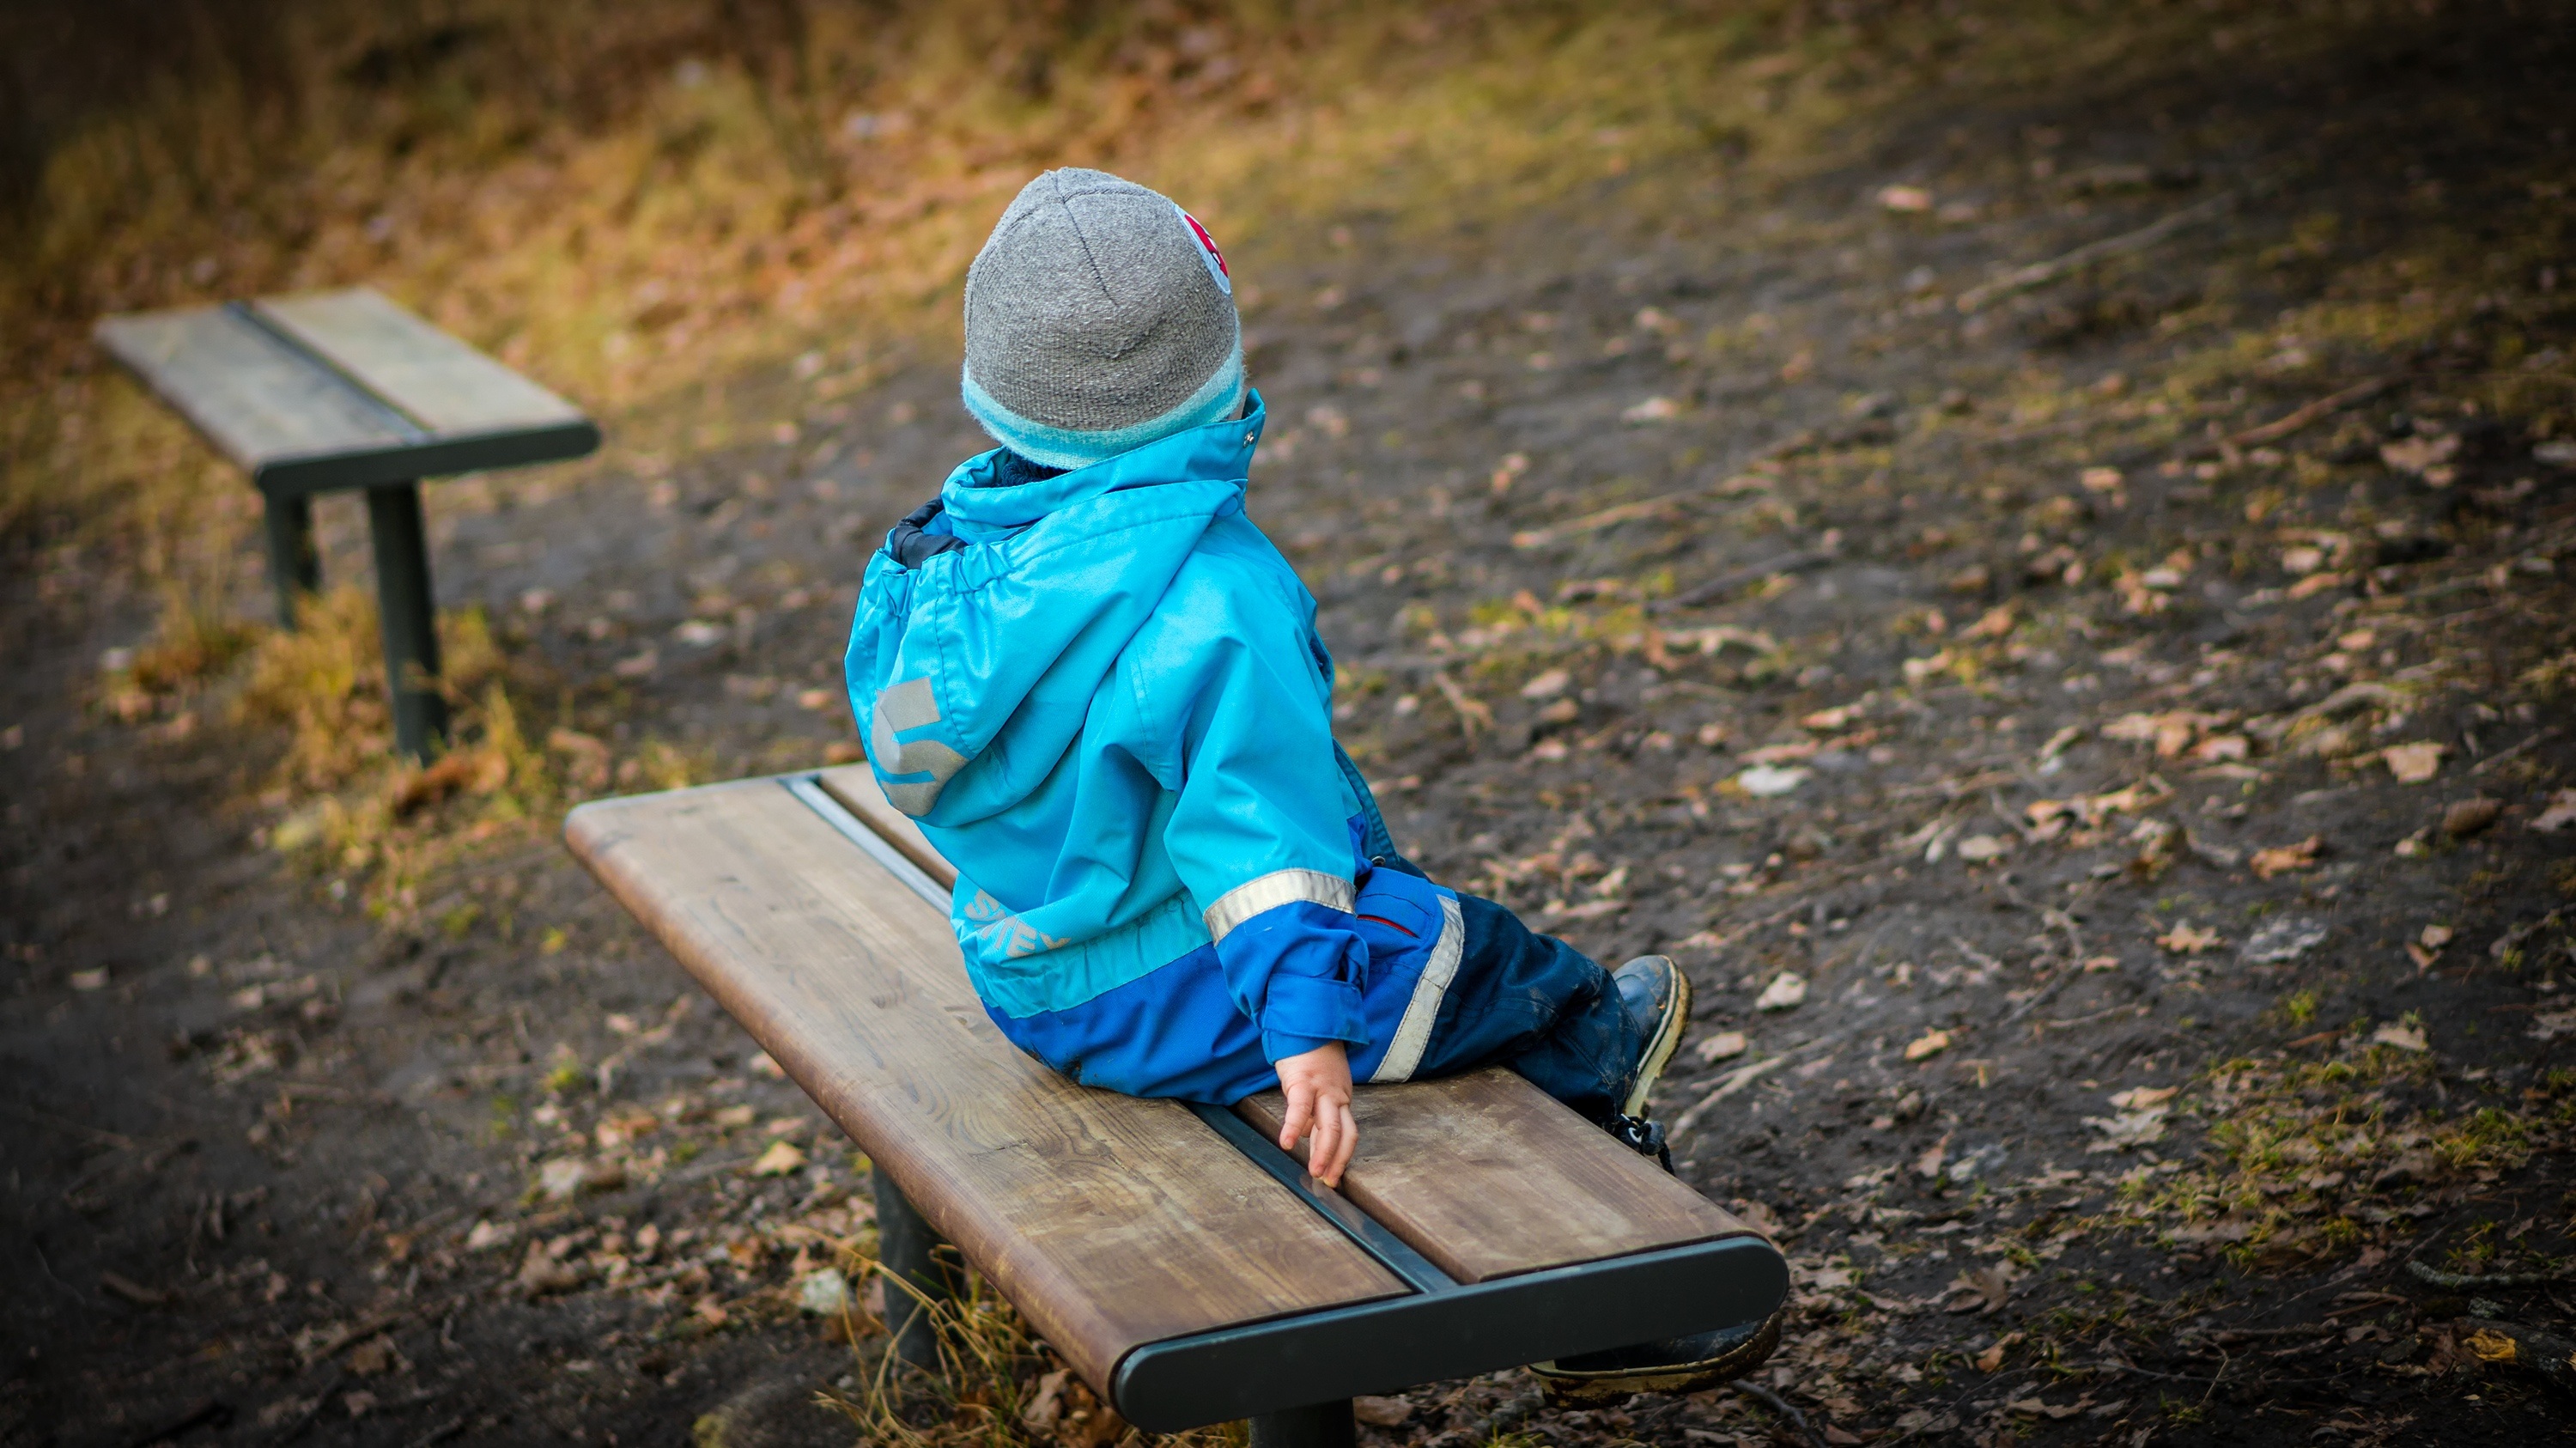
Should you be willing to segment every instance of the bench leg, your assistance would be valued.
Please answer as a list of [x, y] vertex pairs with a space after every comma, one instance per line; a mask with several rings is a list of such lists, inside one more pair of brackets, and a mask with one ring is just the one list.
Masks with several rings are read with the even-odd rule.
[[444, 737], [447, 725], [447, 707], [434, 682], [440, 670], [424, 524], [417, 483], [405, 482], [369, 488], [366, 493], [378, 589], [383, 650], [399, 751], [424, 763]]
[[[954, 1301], [963, 1286], [951, 1249], [911, 1205], [887, 1173], [872, 1170], [879, 1241], [879, 1260], [887, 1273], [934, 1303]], [[904, 1368], [934, 1378], [944, 1373], [937, 1325], [923, 1302], [890, 1281], [884, 1289], [884, 1303], [895, 1356]]]
[[1249, 1448], [1354, 1448], [1356, 1431], [1350, 1400], [1341, 1400], [1254, 1416], [1249, 1421]]
[[301, 598], [320, 590], [320, 562], [314, 538], [310, 495], [265, 498], [264, 515], [269, 570], [276, 598], [279, 627], [292, 632], [297, 626], [296, 609]]

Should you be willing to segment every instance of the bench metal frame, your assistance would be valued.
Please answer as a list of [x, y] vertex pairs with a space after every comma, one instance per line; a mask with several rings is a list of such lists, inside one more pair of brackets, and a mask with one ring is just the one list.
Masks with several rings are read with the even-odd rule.
[[[1248, 1417], [1256, 1448], [1348, 1448], [1355, 1435], [1348, 1399], [1353, 1395], [1399, 1391], [1423, 1382], [1765, 1319], [1785, 1301], [1789, 1286], [1785, 1259], [1759, 1237], [1730, 1237], [1469, 1283], [1456, 1281], [1340, 1194], [1319, 1185], [1294, 1158], [1230, 1109], [1196, 1103], [1191, 1109], [1217, 1134], [1412, 1289], [1404, 1295], [1228, 1327], [1135, 1347], [1117, 1365], [1110, 1388], [1111, 1405], [1137, 1426], [1161, 1433]], [[882, 1266], [933, 1301], [957, 1288], [935, 1232], [882, 1170], [875, 1172]], [[807, 774], [782, 779], [786, 788], [863, 852], [943, 912], [950, 893]], [[939, 1373], [939, 1345], [926, 1311], [888, 1300], [897, 1357], [908, 1369]], [[1284, 1373], [1321, 1391], [1320, 1402], [1280, 1410], [1263, 1382]]]

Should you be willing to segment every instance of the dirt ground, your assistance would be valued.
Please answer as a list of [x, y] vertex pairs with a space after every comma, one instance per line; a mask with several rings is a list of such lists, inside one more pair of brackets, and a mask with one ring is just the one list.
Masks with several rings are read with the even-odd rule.
[[[2568, 908], [2574, 903], [2576, 470], [2567, 14], [2494, 7], [2288, 66], [2187, 68], [2127, 95], [1924, 112], [1897, 143], [1772, 193], [1704, 195], [1650, 228], [1609, 202], [1423, 240], [1360, 214], [1246, 276], [1250, 363], [1276, 419], [1253, 478], [1252, 512], [1307, 576], [1341, 670], [1338, 725], [1416, 859], [1607, 958], [1669, 950], [1701, 987], [1702, 1015], [1660, 1103], [1685, 1180], [1777, 1232], [1801, 1281], [1794, 1326], [1757, 1387], [1580, 1414], [1536, 1408], [1512, 1374], [1370, 1404], [1367, 1442], [1607, 1442], [2534, 1443], [2563, 1437], [2575, 1400], [2496, 1353], [2570, 1332]], [[252, 727], [121, 723], [101, 703], [101, 657], [143, 634], [150, 606], [100, 561], [53, 548], [9, 559], [0, 701], [8, 990], [0, 1002], [0, 1160], [6, 1164], [0, 1444], [846, 1443], [858, 1430], [816, 1396], [855, 1390], [867, 1359], [798, 1302], [868, 1219], [863, 1164], [540, 828], [455, 857], [387, 924], [269, 784], [280, 743]], [[927, 353], [865, 392], [820, 398], [791, 372], [735, 384], [727, 404], [758, 439], [620, 473], [465, 480], [428, 489], [442, 605], [484, 605], [514, 677], [566, 698], [595, 791], [645, 785], [650, 739], [706, 779], [851, 757], [836, 663], [858, 574], [881, 531], [980, 443], [953, 404], [953, 359]], [[2120, 256], [1984, 297], [1996, 276], [2179, 216]], [[363, 577], [362, 517], [345, 499], [322, 508], [329, 577]], [[2558, 385], [2555, 402], [2500, 409], [2498, 377]], [[1060, 1436], [1104, 1448], [1117, 1425], [1066, 1413]], [[2452, 326], [2407, 321], [2468, 291]]]

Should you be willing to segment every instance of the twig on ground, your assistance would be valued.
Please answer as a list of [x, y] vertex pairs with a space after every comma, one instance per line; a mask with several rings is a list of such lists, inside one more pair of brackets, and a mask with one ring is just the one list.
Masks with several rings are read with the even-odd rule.
[[2190, 226], [2220, 214], [2234, 205], [2238, 195], [2227, 191], [2137, 230], [2087, 244], [2047, 261], [2025, 266], [1958, 295], [1955, 305], [1960, 314], [1973, 313], [1990, 302], [2053, 282], [2100, 260], [2143, 250]]
[[32, 1122], [80, 1134], [104, 1145], [121, 1150], [134, 1150], [138, 1144], [135, 1138], [97, 1128], [49, 1112], [15, 1103], [0, 1103], [1, 1107]]
[[1826, 1448], [1825, 1440], [1808, 1422], [1802, 1413], [1771, 1390], [1750, 1381], [1740, 1379], [1728, 1385], [1734, 1390], [1754, 1399], [1790, 1425], [1814, 1448]]
[[1495, 725], [1491, 707], [1466, 693], [1444, 668], [1433, 671], [1433, 681], [1458, 717], [1463, 733], [1472, 741], [1479, 729], [1491, 730]]
[[2406, 1263], [2409, 1274], [2429, 1284], [2456, 1290], [2546, 1286], [2576, 1281], [2576, 1274], [2550, 1273], [2461, 1274], [2442, 1271], [2415, 1260]]
[[1675, 1120], [1668, 1132], [1670, 1138], [1677, 1139], [1695, 1126], [1705, 1112], [1751, 1085], [1762, 1076], [1785, 1064], [1791, 1057], [1782, 1055], [1733, 1070], [1718, 1085]]
[[1513, 533], [1511, 541], [1515, 548], [1525, 550], [1543, 547], [1562, 539], [1581, 536], [1624, 522], [1667, 515], [1670, 511], [1705, 495], [1709, 489], [1698, 488], [1617, 505], [1555, 525]]
[[2081, 961], [2070, 960], [2051, 981], [2008, 1013], [2000, 1024], [2009, 1027], [2055, 997], [2069, 981], [2082, 973]]
[[437, 1426], [410, 1441], [406, 1448], [429, 1448], [462, 1435], [468, 1424], [468, 1417], [461, 1416]]
[[1749, 1086], [1756, 1080], [1799, 1056], [1836, 1041], [1849, 1034], [1848, 1028], [1821, 1035], [1760, 1062], [1737, 1068], [1726, 1073], [1717, 1086], [1695, 1103], [1668, 1127], [1668, 1139], [1676, 1140], [1697, 1124], [1705, 1112]]
[[1533, 1386], [1498, 1406], [1489, 1414], [1461, 1428], [1436, 1435], [1429, 1441], [1433, 1444], [1464, 1445], [1481, 1445], [1500, 1435], [1514, 1431], [1545, 1403], [1544, 1388]]
[[2558, 732], [2557, 728], [2551, 727], [2537, 731], [2519, 743], [2490, 755], [2472, 765], [2468, 771], [2473, 777], [2521, 755]]
[[2241, 449], [2258, 446], [2286, 438], [2325, 417], [2378, 395], [2396, 384], [2397, 378], [2381, 377], [2364, 381], [2303, 405], [2273, 422], [2246, 429], [2229, 437], [2228, 444]]
[[270, 1448], [294, 1441], [312, 1426], [330, 1400], [347, 1380], [346, 1372], [334, 1372], [309, 1405], [293, 1417], [279, 1433], [269, 1440]]
[[1837, 554], [1827, 549], [1809, 549], [1790, 552], [1720, 574], [1668, 599], [1659, 600], [1650, 605], [1649, 612], [1663, 613], [1700, 606], [1717, 600], [1738, 589], [1776, 575], [1798, 572], [1832, 560]]

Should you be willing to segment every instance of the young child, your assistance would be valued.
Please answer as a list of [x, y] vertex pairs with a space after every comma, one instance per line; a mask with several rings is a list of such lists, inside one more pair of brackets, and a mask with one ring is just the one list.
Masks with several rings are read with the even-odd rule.
[[[1352, 1084], [1438, 1077], [1499, 1061], [1640, 1150], [1661, 1150], [1644, 1104], [1689, 1019], [1689, 984], [1668, 959], [1646, 956], [1611, 972], [1492, 903], [1436, 885], [1396, 852], [1364, 779], [1331, 738], [1332, 662], [1314, 627], [1315, 600], [1245, 511], [1247, 469], [1267, 418], [1246, 381], [1230, 275], [1206, 229], [1161, 194], [1100, 172], [1066, 168], [1039, 176], [1014, 199], [970, 268], [965, 294], [964, 406], [1002, 446], [960, 464], [935, 498], [897, 525], [867, 567], [845, 666], [877, 780], [959, 872], [952, 915], [973, 987], [1010, 1040], [1075, 1081], [1131, 1094], [1228, 1104], [1277, 1085], [1287, 1098], [1283, 1148], [1310, 1137], [1309, 1169], [1336, 1184], [1357, 1146]], [[1635, 1349], [1585, 1381], [1687, 1369], [1745, 1346], [1742, 1335]]]

